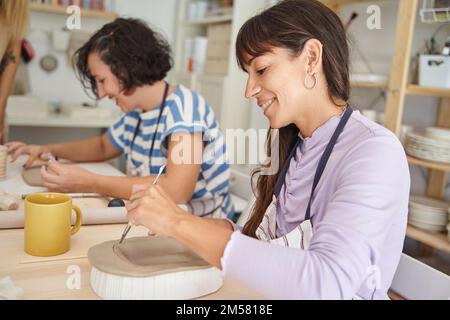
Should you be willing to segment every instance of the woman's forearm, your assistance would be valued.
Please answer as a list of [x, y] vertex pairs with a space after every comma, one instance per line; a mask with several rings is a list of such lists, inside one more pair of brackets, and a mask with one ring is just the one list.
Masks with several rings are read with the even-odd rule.
[[65, 143], [59, 144], [55, 144], [47, 145], [46, 148], [54, 155], [60, 158], [69, 160], [75, 162], [81, 163], [86, 162], [97, 162], [109, 160], [109, 158], [105, 155], [101, 137], [94, 137], [88, 139]]
[[190, 248], [206, 261], [218, 268], [222, 268], [221, 263], [221, 259], [224, 253], [225, 248], [233, 233], [233, 229], [228, 221], [222, 220], [207, 219], [191, 215], [180, 213], [178, 220], [172, 225], [169, 235], [173, 238], [182, 243]]
[[[124, 177], [102, 176], [98, 175], [95, 179], [94, 185], [90, 191], [93, 192], [103, 194], [112, 197], [123, 199], [130, 199], [133, 190], [133, 186], [138, 186], [141, 188], [150, 188], [153, 182], [156, 178], [156, 175], [141, 177]], [[177, 192], [174, 186], [180, 187], [180, 184], [171, 180], [165, 176], [161, 176], [158, 181], [158, 185], [162, 186], [170, 195], [171, 199], [178, 204], [184, 204], [188, 202], [184, 197], [183, 193]]]
[[128, 176], [118, 177], [97, 175], [94, 180], [93, 184], [90, 189], [89, 192], [99, 193], [110, 197], [128, 200], [131, 196], [134, 184], [135, 185], [150, 187], [152, 182], [154, 178], [152, 176], [144, 177], [126, 177]]

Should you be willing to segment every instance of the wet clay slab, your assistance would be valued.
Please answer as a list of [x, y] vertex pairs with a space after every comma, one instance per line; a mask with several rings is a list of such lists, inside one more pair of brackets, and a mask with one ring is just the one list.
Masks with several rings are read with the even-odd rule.
[[118, 241], [111, 241], [103, 243], [90, 249], [88, 253], [88, 258], [93, 267], [101, 271], [110, 274], [128, 277], [147, 277], [178, 272], [194, 270], [212, 268], [209, 264], [194, 253], [189, 249], [174, 240], [166, 238], [150, 237], [141, 237], [139, 238], [129, 238], [119, 246]]
[[122, 244], [118, 246], [118, 241], [111, 241], [103, 243], [90, 249], [88, 253], [88, 259], [92, 265], [90, 281], [92, 290], [101, 298], [115, 300], [181, 300], [198, 298], [215, 292], [222, 287], [223, 281], [220, 270], [210, 265], [187, 248], [172, 239], [152, 237], [129, 238]]

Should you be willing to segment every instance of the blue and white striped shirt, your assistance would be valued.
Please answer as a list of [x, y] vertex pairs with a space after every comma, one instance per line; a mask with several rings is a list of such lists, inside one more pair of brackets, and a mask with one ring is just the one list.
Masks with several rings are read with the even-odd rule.
[[[180, 85], [175, 92], [168, 96], [158, 128], [156, 128], [161, 105], [157, 106], [151, 110], [144, 113], [137, 111], [128, 112], [108, 130], [108, 137], [117, 150], [126, 155], [127, 159], [132, 161], [133, 166], [138, 167], [148, 164], [150, 173], [154, 175], [158, 174], [159, 168], [167, 163], [168, 153], [168, 144], [170, 135], [176, 132], [203, 133], [205, 142], [202, 165], [193, 196], [188, 205], [191, 212], [200, 216], [212, 216], [216, 218], [224, 218], [233, 213], [233, 209], [229, 189], [230, 169], [225, 157], [226, 149], [223, 135], [216, 120], [214, 112], [202, 96], [192, 90]], [[157, 130], [152, 157], [150, 164], [149, 155], [155, 130]], [[132, 150], [130, 150], [139, 119], [142, 121], [134, 142]]]

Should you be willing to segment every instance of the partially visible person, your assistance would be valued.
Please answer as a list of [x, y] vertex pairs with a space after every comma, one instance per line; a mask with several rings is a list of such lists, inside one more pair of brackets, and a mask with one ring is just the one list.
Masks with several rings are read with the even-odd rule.
[[28, 0], [0, 0], [0, 144], [4, 144], [7, 140], [8, 132], [8, 127], [6, 119], [6, 108], [8, 99], [13, 85], [20, 60], [21, 46], [21, 42], [27, 32], [29, 19], [28, 14]]
[[350, 94], [349, 71], [349, 51], [345, 30], [339, 17], [322, 3], [315, 0], [285, 0], [247, 21], [238, 33], [236, 44], [236, 53], [240, 67], [247, 73], [246, 98], [255, 99], [273, 129], [279, 129], [279, 148], [269, 149], [267, 156], [278, 156], [281, 170], [274, 175], [263, 175], [257, 170], [256, 201], [249, 219], [242, 230], [189, 215], [173, 203], [165, 190], [158, 186], [134, 193], [127, 208], [130, 221], [135, 225], [146, 227], [157, 235], [170, 237], [188, 246], [198, 255], [222, 270], [224, 277], [233, 279], [269, 298], [280, 299], [388, 299], [388, 292], [401, 257], [407, 224], [410, 177], [407, 159], [402, 145], [393, 133], [363, 116], [348, 103]]
[[[99, 175], [75, 165], [65, 165], [60, 162], [51, 160], [41, 171], [44, 187], [56, 192], [88, 192], [104, 194], [114, 198], [129, 199], [134, 185], [152, 185], [161, 167], [165, 166], [164, 174], [158, 181], [158, 185], [162, 186], [178, 204], [186, 204], [190, 212], [203, 217], [225, 217], [233, 213], [233, 208], [229, 188], [230, 169], [228, 163], [221, 161], [221, 155], [226, 153], [225, 140], [213, 111], [206, 99], [196, 92], [181, 85], [172, 85], [164, 80], [173, 66], [172, 51], [166, 39], [141, 20], [120, 18], [100, 28], [75, 54], [74, 60], [77, 73], [84, 87], [98, 99], [111, 98], [125, 114], [104, 134], [83, 140], [49, 145], [30, 145], [20, 142], [11, 142], [7, 145], [14, 161], [21, 155], [29, 155], [24, 167], [29, 167], [38, 159], [48, 160], [48, 154], [77, 163], [106, 161], [124, 155], [127, 160], [127, 177], [116, 177]], [[217, 150], [224, 152], [210, 152]]]

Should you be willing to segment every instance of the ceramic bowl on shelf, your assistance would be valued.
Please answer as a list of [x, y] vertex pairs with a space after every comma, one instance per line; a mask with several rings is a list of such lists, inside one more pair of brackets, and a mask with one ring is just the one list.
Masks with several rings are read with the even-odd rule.
[[410, 221], [414, 221], [419, 223], [426, 224], [439, 227], [437, 226], [443, 227], [447, 226], [448, 222], [448, 217], [443, 215], [439, 216], [435, 215], [420, 215], [418, 214], [410, 213], [408, 217]]
[[440, 129], [432, 128], [428, 128], [428, 132], [429, 136], [422, 134], [411, 132], [406, 135], [406, 152], [411, 156], [421, 159], [438, 162], [445, 163], [450, 163], [450, 145], [449, 140], [439, 138], [435, 138], [436, 135], [445, 135]]
[[445, 140], [446, 142], [450, 142], [450, 129], [441, 128], [435, 127], [428, 127], [426, 130], [425, 134], [427, 137], [439, 140]]
[[410, 198], [410, 204], [433, 209], [450, 213], [450, 203], [447, 202], [442, 200], [438, 200], [433, 198], [419, 195], [411, 195]]
[[411, 220], [407, 221], [413, 226], [426, 231], [437, 232], [442, 232], [446, 230], [446, 226], [438, 226], [424, 223], [409, 219]]
[[424, 230], [436, 232], [443, 232], [447, 227], [449, 220], [450, 203], [424, 196], [416, 195], [411, 195], [409, 202], [409, 209], [408, 222], [412, 225]]

